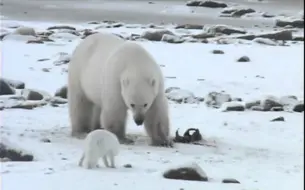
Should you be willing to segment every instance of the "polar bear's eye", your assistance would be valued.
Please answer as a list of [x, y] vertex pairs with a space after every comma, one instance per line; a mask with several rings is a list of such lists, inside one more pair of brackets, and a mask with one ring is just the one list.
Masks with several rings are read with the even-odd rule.
[[130, 104], [130, 105], [133, 109], [135, 106], [135, 104]]
[[144, 104], [144, 109], [147, 105], [148, 104]]

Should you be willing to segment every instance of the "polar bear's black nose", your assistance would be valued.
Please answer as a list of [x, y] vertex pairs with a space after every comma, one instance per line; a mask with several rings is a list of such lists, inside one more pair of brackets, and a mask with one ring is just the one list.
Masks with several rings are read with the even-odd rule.
[[134, 120], [137, 126], [138, 125], [139, 126], [143, 124], [144, 120], [144, 117], [135, 117]]

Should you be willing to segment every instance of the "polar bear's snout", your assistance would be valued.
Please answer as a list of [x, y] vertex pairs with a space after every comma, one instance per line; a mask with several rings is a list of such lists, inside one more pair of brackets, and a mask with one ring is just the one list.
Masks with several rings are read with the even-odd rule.
[[139, 115], [134, 115], [133, 119], [134, 117], [134, 120], [135, 124], [136, 122], [136, 125], [140, 126], [141, 125], [144, 123], [144, 115], [142, 114], [137, 114]]

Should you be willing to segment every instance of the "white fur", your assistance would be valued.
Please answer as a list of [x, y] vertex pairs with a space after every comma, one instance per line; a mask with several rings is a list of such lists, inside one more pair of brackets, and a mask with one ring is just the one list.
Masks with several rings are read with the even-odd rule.
[[[97, 167], [99, 167], [98, 162], [99, 158], [103, 158], [103, 161], [106, 167], [116, 168], [115, 167], [115, 156], [117, 156], [119, 152], [119, 147], [120, 145], [118, 140], [116, 136], [112, 133], [106, 130], [100, 129], [98, 129], [93, 131], [88, 134], [85, 140], [85, 147], [84, 152], [79, 162], [79, 166], [83, 166], [87, 169], [91, 169]], [[109, 164], [107, 159], [111, 160], [110, 161], [110, 166]]]
[[[72, 135], [77, 136], [100, 126], [116, 134], [120, 141], [128, 141], [125, 135], [126, 126], [127, 108], [132, 111], [134, 120], [140, 124], [144, 123], [145, 128], [154, 145], [168, 144], [169, 127], [168, 108], [167, 99], [164, 92], [164, 85], [163, 76], [160, 68], [151, 55], [140, 45], [136, 43], [124, 40], [112, 34], [104, 33], [97, 33], [89, 36], [76, 47], [69, 64], [68, 95], [69, 110], [72, 127]], [[91, 128], [87, 129], [88, 123], [91, 123]]]

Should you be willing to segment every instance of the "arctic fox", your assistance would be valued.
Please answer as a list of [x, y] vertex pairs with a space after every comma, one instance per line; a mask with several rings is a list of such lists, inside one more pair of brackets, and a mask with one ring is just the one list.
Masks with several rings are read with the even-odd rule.
[[[106, 130], [102, 129], [96, 129], [98, 130], [91, 131], [87, 136], [85, 139], [85, 144], [84, 151], [81, 158], [79, 162], [79, 166], [83, 166], [87, 169], [91, 169], [97, 167], [99, 167], [98, 162], [98, 161], [102, 156], [105, 166], [108, 167], [115, 168], [115, 161], [114, 157], [118, 155], [119, 149], [120, 144], [118, 139], [115, 134]], [[110, 160], [110, 166], [107, 159], [108, 157]]]

